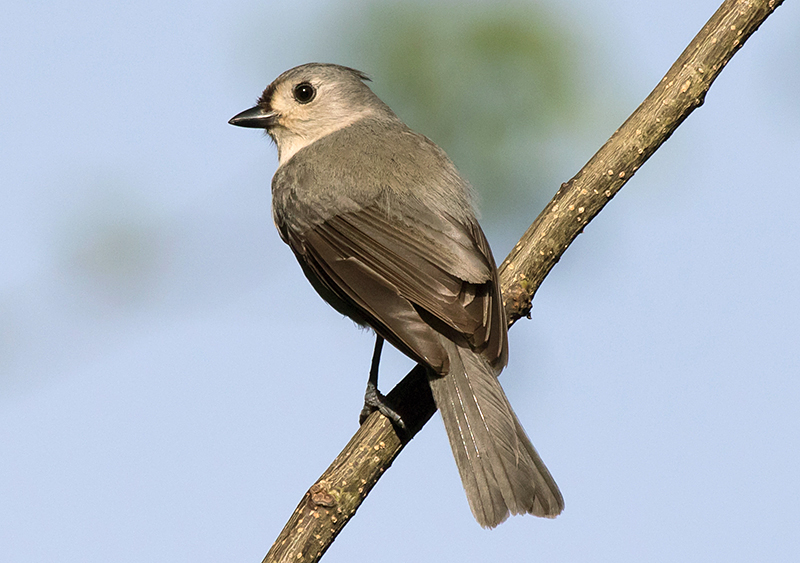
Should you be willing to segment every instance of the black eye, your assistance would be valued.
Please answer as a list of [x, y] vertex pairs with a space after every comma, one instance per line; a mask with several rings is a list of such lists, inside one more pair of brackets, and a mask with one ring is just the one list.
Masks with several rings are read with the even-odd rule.
[[294, 97], [298, 102], [302, 104], [306, 104], [312, 101], [316, 94], [316, 90], [309, 82], [304, 82], [299, 84], [294, 87], [293, 92]]

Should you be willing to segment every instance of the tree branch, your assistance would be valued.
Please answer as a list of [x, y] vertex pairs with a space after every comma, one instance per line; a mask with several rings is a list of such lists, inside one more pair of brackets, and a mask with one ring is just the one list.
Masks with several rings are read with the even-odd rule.
[[[710, 86], [729, 60], [766, 18], [781, 4], [783, 0], [726, 0], [692, 41], [646, 99], [577, 174], [562, 186], [520, 240], [499, 268], [501, 287], [510, 324], [530, 313], [532, 298], [544, 279], [572, 242], [649, 157], [660, 147], [691, 112], [701, 105]], [[404, 446], [425, 424], [436, 410], [423, 369], [418, 365], [388, 394], [408, 426], [408, 436], [401, 438], [387, 419], [376, 412], [369, 417], [317, 482], [308, 490], [262, 563], [317, 562]]]

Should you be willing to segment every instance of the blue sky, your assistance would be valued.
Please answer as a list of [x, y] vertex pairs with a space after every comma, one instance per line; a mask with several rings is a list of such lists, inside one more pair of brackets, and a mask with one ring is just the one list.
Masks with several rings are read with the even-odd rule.
[[[328, 30], [340, 11], [333, 2], [145, 3], [22, 3], [6, 6], [0, 28], [0, 148], [0, 547], [5, 561], [260, 561], [303, 494], [355, 431], [373, 339], [323, 304], [313, 292], [271, 224], [269, 182], [277, 161], [274, 149], [261, 135], [226, 125], [280, 72], [302, 62], [331, 59], [340, 50]], [[573, 561], [796, 561], [800, 555], [799, 404], [800, 269], [798, 220], [800, 163], [800, 9], [787, 1], [734, 57], [698, 109], [573, 244], [536, 295], [532, 321], [520, 321], [511, 332], [511, 362], [502, 380], [511, 401], [566, 497], [566, 511], [554, 521], [514, 517], [494, 531], [482, 531], [472, 519], [438, 417], [408, 446], [325, 557], [325, 561], [470, 561], [474, 560]], [[603, 109], [595, 138], [565, 150], [554, 171], [564, 181], [573, 175], [647, 94], [718, 5], [710, 0], [658, 2], [572, 0], [553, 7], [585, 37], [598, 86], [579, 93], [587, 105]], [[516, 235], [497, 222], [484, 225], [498, 257], [505, 256]], [[388, 382], [405, 373], [410, 362], [391, 352], [381, 368]]]

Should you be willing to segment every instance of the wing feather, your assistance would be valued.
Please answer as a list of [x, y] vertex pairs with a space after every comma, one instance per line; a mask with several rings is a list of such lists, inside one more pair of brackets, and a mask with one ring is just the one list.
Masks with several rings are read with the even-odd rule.
[[[353, 304], [367, 315], [364, 320], [391, 342], [418, 359], [423, 359], [438, 371], [447, 367], [447, 354], [442, 350], [432, 350], [435, 339], [425, 329], [444, 333], [456, 341], [465, 341], [499, 370], [505, 365], [507, 356], [506, 331], [499, 329], [506, 321], [498, 288], [494, 261], [483, 233], [477, 225], [461, 225], [450, 217], [442, 217], [424, 209], [414, 209], [414, 214], [394, 215], [385, 207], [375, 204], [356, 211], [337, 215], [298, 234], [283, 224], [281, 231], [301, 262], [317, 276], [328, 291], [344, 302]], [[359, 319], [346, 308], [342, 312]]]

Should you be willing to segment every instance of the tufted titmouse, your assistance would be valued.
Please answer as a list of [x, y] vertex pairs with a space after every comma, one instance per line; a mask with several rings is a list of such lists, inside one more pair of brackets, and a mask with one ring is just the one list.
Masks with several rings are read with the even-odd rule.
[[470, 188], [443, 151], [427, 138], [409, 129], [363, 82], [368, 78], [358, 71], [338, 65], [311, 63], [286, 71], [265, 89], [256, 106], [231, 118], [232, 125], [265, 129], [278, 147], [279, 166], [272, 180], [273, 218], [283, 240], [290, 246], [313, 287], [334, 309], [377, 332], [375, 356], [366, 395], [367, 406], [379, 409], [401, 426], [402, 421], [377, 391], [377, 361], [384, 338], [415, 361], [426, 366], [433, 397], [441, 414], [472, 512], [482, 526], [495, 527], [511, 513], [555, 517], [564, 509], [559, 489], [527, 437], [496, 377], [507, 363], [507, 326], [493, 255], [473, 211]]

